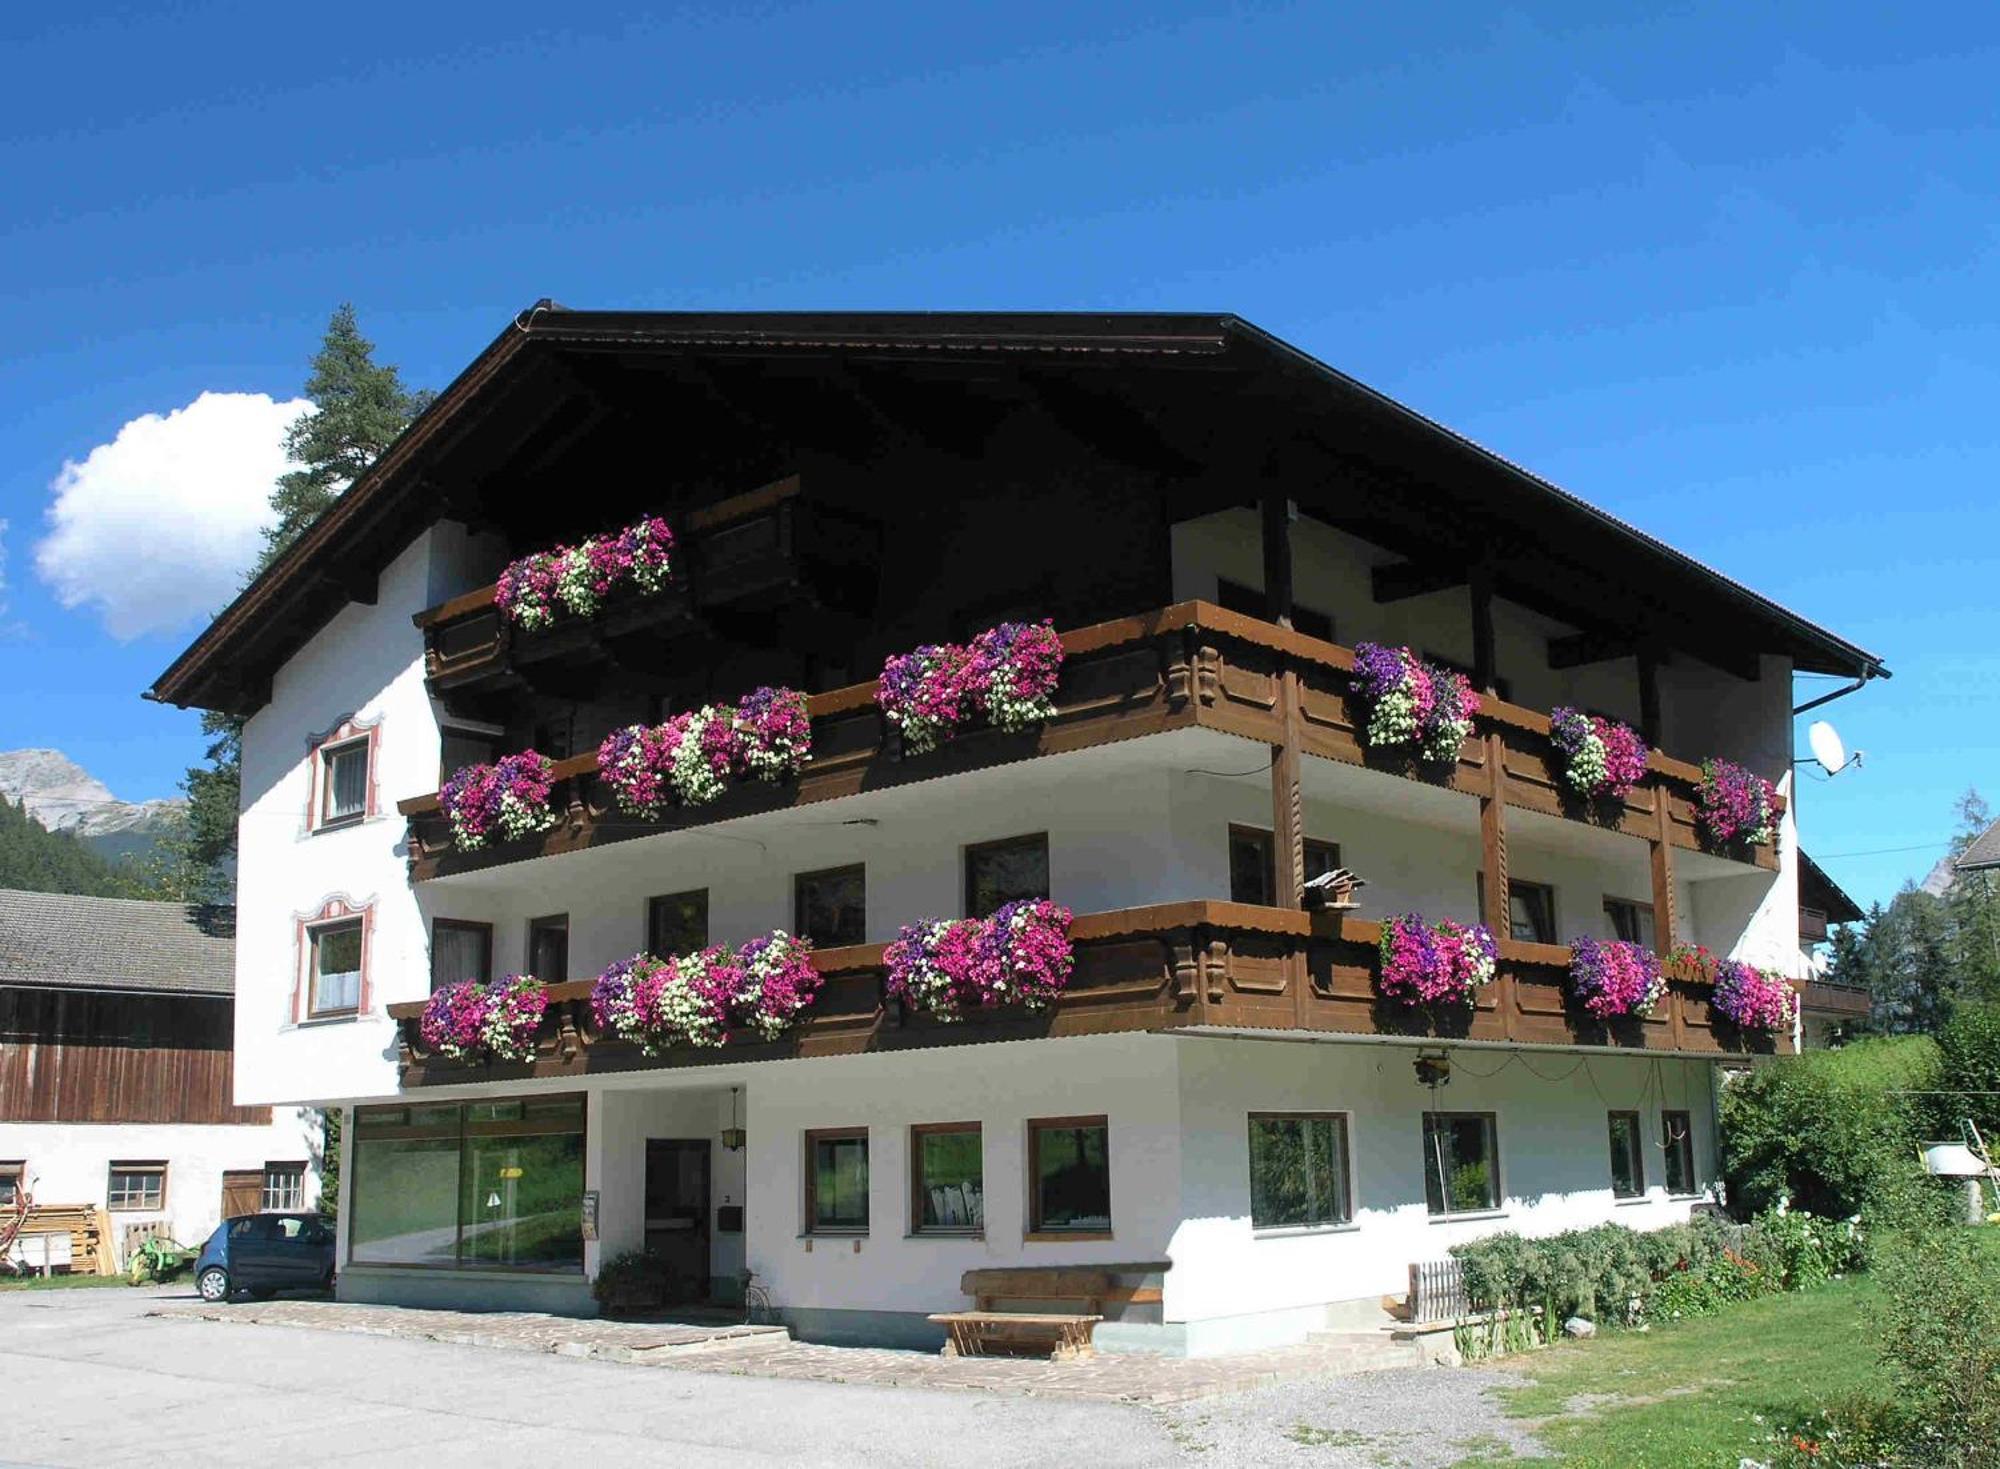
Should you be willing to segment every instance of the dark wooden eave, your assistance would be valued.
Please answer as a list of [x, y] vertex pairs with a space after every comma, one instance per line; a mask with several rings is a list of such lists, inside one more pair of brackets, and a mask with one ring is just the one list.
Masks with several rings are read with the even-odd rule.
[[[638, 443], [655, 442], [661, 403], [703, 432], [675, 473], [740, 487], [788, 473], [801, 452], [864, 455], [898, 441], [974, 460], [996, 424], [1030, 413], [1091, 452], [1158, 479], [1168, 517], [1194, 516], [1246, 501], [1248, 481], [1280, 486], [1305, 512], [1425, 563], [1421, 571], [1384, 570], [1377, 595], [1407, 596], [1452, 586], [1483, 564], [1499, 594], [1586, 630], [1594, 639], [1562, 650], [1570, 658], [1606, 652], [1606, 627], [1635, 639], [1667, 631], [1672, 645], [1745, 677], [1755, 674], [1757, 653], [1786, 655], [1800, 671], [1886, 677], [1882, 661], [1236, 317], [1224, 314], [968, 313], [685, 313], [568, 311], [542, 302], [511, 323], [345, 495], [217, 618], [151, 687], [153, 700], [250, 713], [265, 700], [273, 671], [347, 602], [372, 596], [374, 575], [427, 526], [444, 517], [482, 524], [504, 503], [519, 517], [546, 503], [549, 484], [607, 482]], [[572, 516], [590, 508], [589, 496], [559, 499]], [[546, 526], [550, 539], [602, 526]]]

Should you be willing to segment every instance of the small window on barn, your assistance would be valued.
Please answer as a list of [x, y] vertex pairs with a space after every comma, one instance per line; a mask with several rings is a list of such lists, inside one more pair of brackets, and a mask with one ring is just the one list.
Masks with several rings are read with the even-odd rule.
[[109, 1167], [107, 1190], [107, 1208], [114, 1211], [158, 1211], [164, 1208], [167, 1165], [163, 1163], [112, 1162]]
[[24, 1161], [0, 1162], [0, 1208], [11, 1208], [16, 1205], [23, 1186], [26, 1166]]
[[264, 1170], [261, 1201], [261, 1208], [267, 1212], [299, 1212], [305, 1208], [305, 1180], [306, 1166], [303, 1162], [293, 1163], [267, 1163]]

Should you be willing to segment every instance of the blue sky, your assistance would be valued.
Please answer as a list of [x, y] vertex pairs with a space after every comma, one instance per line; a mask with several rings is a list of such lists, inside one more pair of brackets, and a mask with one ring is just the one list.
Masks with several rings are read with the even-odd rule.
[[[1138, 308], [1234, 310], [1888, 657], [1897, 677], [1830, 710], [1866, 767], [1803, 793], [1806, 843], [1864, 901], [1929, 867], [1969, 781], [2000, 797], [1993, 589], [2000, 580], [2000, 123], [1994, 98], [2000, 11], [1954, 6], [1949, 21], [1848, 6], [1660, 6], [1652, 19], [1605, 18], [1623, 7], [1042, 5], [344, 6], [336, 11], [188, 4], [25, 8], [0, 20], [10, 84], [0, 96], [0, 544], [1, 747], [59, 746], [131, 799], [167, 794], [200, 747], [194, 718], [137, 699], [196, 627], [172, 602], [201, 596], [254, 539], [241, 497], [264, 461], [230, 447], [154, 475], [152, 445], [267, 421], [298, 389], [330, 307], [352, 298], [381, 354], [416, 384], [441, 385], [526, 303], [675, 308]], [[45, 547], [64, 463], [77, 522]]]

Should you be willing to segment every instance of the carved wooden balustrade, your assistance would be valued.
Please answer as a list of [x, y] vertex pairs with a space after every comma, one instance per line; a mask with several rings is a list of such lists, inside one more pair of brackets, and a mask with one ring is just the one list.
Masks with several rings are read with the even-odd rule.
[[865, 613], [855, 599], [873, 591], [872, 567], [879, 558], [879, 527], [801, 495], [797, 476], [694, 511], [676, 525], [676, 583], [658, 594], [615, 596], [599, 617], [564, 617], [545, 630], [525, 634], [514, 628], [495, 603], [496, 586], [485, 586], [418, 614], [414, 620], [425, 636], [427, 679], [433, 691], [450, 705], [473, 710], [529, 687], [567, 688], [576, 684], [580, 666], [594, 663], [632, 671], [659, 667], [676, 641], [703, 636], [702, 617], [721, 608], [795, 594], [808, 595], [816, 604]]
[[[1424, 779], [1490, 803], [1596, 823], [1653, 845], [1657, 885], [1671, 895], [1671, 849], [1706, 849], [1696, 826], [1693, 798], [1699, 768], [1654, 752], [1648, 779], [1622, 801], [1591, 806], [1574, 799], [1562, 781], [1563, 756], [1551, 745], [1547, 715], [1488, 698], [1456, 763], [1437, 770], [1369, 751], [1360, 740], [1366, 715], [1350, 692], [1351, 650], [1197, 600], [1064, 633], [1065, 659], [1052, 721], [1026, 733], [971, 730], [935, 752], [906, 758], [878, 706], [874, 682], [810, 696], [813, 756], [796, 782], [743, 782], [710, 804], [675, 810], [659, 820], [634, 819], [619, 811], [591, 752], [556, 763], [558, 826], [546, 834], [469, 853], [457, 851], [434, 794], [406, 800], [398, 808], [409, 819], [411, 874], [416, 881], [839, 797], [1184, 728], [1207, 728], [1278, 746], [1295, 737], [1302, 753]], [[1770, 871], [1778, 865], [1773, 843], [1724, 853]], [[1284, 707], [1290, 686], [1298, 688], [1296, 718]]]
[[587, 980], [554, 985], [533, 1061], [467, 1063], [428, 1053], [420, 1036], [421, 1001], [389, 1006], [400, 1029], [401, 1078], [406, 1087], [842, 1055], [1005, 1040], [1191, 1029], [1396, 1036], [1708, 1057], [1790, 1053], [1791, 1035], [1739, 1030], [1710, 1012], [1708, 983], [1677, 971], [1654, 1017], [1605, 1022], [1591, 1017], [1567, 996], [1568, 948], [1502, 941], [1497, 979], [1480, 990], [1474, 1007], [1416, 1011], [1379, 997], [1373, 988], [1379, 925], [1342, 915], [1199, 900], [1079, 916], [1072, 925], [1076, 967], [1067, 991], [1043, 1013], [1003, 1008], [947, 1023], [910, 1010], [885, 994], [883, 945], [824, 949], [813, 956], [826, 981], [815, 1003], [794, 1029], [775, 1043], [748, 1036], [713, 1049], [679, 1045], [655, 1057], [594, 1025]]

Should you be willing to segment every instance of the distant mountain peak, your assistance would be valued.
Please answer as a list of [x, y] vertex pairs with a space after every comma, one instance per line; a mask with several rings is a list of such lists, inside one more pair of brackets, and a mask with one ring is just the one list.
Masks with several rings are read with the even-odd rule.
[[[42, 748], [0, 752], [0, 793], [23, 806], [41, 825], [52, 831], [68, 831], [94, 845], [129, 846], [135, 838], [141, 846], [185, 806], [185, 801], [169, 799], [132, 803], [119, 800], [103, 782], [58, 750]], [[98, 839], [123, 837], [121, 841], [103, 843]]]

